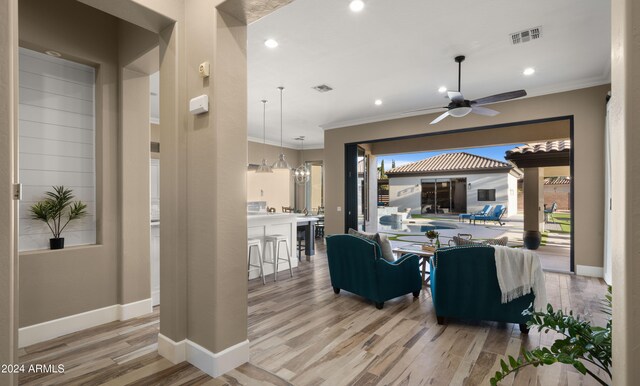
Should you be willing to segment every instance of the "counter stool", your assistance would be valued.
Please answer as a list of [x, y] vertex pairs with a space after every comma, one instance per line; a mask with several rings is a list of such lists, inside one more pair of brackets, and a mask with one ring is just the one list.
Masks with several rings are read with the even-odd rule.
[[[265, 250], [267, 249], [267, 245], [271, 243], [273, 261], [264, 261], [274, 265], [274, 281], [277, 281], [278, 265], [279, 260], [288, 261], [291, 278], [293, 276], [290, 247], [288, 240], [286, 236], [281, 234], [275, 234], [271, 235], [265, 236]], [[280, 258], [280, 246], [283, 242], [287, 253], [287, 258]]]
[[[266, 284], [264, 273], [263, 263], [262, 244], [261, 239], [248, 239], [248, 275], [253, 270], [259, 270], [259, 276], [262, 277], [263, 284]], [[257, 251], [258, 264], [252, 264], [251, 259], [252, 255], [251, 253], [252, 249], [256, 249]]]

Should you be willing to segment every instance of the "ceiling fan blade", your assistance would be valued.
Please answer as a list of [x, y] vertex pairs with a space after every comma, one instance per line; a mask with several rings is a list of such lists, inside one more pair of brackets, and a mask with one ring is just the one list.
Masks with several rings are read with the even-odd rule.
[[477, 114], [487, 116], [494, 116], [498, 114], [499, 114], [499, 112], [495, 110], [475, 105], [472, 108], [471, 112]]
[[459, 103], [460, 103], [464, 102], [464, 98], [462, 94], [460, 92], [454, 91], [448, 91], [447, 93], [449, 98], [452, 102]]
[[442, 110], [443, 109], [447, 109], [447, 107], [445, 106], [443, 107], [438, 107], [426, 108], [408, 111], [401, 113], [403, 115], [408, 114], [412, 114], [420, 112], [431, 112], [429, 111], [437, 112]]
[[432, 122], [430, 122], [431, 125], [435, 124], [439, 122], [451, 114], [449, 114], [449, 111], [448, 111], [435, 118]]
[[518, 91], [513, 91], [494, 95], [481, 98], [471, 101], [470, 104], [475, 105], [480, 105], [499, 102], [522, 97], [526, 96], [527, 94], [525, 90], [516, 90]]

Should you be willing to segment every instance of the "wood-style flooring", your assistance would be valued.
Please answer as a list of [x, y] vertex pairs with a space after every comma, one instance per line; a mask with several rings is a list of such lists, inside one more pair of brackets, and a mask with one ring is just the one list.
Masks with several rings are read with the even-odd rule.
[[[172, 364], [157, 354], [157, 334], [159, 330], [159, 309], [146, 316], [122, 322], [114, 322], [21, 349], [21, 361], [25, 364], [64, 364], [64, 374], [21, 374], [20, 385], [333, 385], [487, 385], [505, 354], [517, 355], [523, 347], [552, 344], [554, 336], [532, 330], [529, 335], [521, 335], [517, 325], [486, 322], [474, 323], [452, 321], [446, 326], [437, 325], [429, 290], [422, 291], [419, 298], [409, 295], [386, 302], [383, 310], [377, 310], [373, 304], [357, 296], [344, 291], [336, 296], [331, 289], [324, 247], [319, 245], [313, 262], [302, 262], [292, 279], [282, 273], [277, 283], [252, 280], [249, 286], [249, 339], [251, 343], [250, 362], [216, 379], [210, 377], [188, 363]], [[552, 273], [545, 273], [549, 303], [585, 315], [599, 324], [605, 324], [599, 301], [607, 289], [600, 279]], [[537, 368], [530, 367], [507, 379], [503, 385], [597, 385], [594, 381], [566, 365], [554, 365]]]

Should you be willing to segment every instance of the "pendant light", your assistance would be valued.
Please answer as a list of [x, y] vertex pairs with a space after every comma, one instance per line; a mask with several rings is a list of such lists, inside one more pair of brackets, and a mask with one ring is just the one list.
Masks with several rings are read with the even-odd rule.
[[263, 106], [263, 156], [261, 165], [257, 168], [256, 173], [274, 173], [270, 165], [268, 165], [265, 157], [266, 137], [266, 106], [267, 100], [262, 100]]
[[304, 142], [305, 136], [301, 136], [294, 139], [301, 141], [302, 157], [302, 161], [301, 165], [296, 168], [294, 172], [295, 181], [299, 184], [305, 184], [309, 181], [310, 177], [310, 171], [306, 166], [304, 160]]
[[279, 155], [279, 159], [273, 164], [272, 169], [285, 169], [290, 170], [291, 168], [287, 161], [286, 162], [286, 157], [283, 150], [283, 112], [282, 114], [283, 108], [283, 100], [282, 96], [284, 87], [277, 87], [280, 91], [280, 115], [281, 137], [281, 152]]

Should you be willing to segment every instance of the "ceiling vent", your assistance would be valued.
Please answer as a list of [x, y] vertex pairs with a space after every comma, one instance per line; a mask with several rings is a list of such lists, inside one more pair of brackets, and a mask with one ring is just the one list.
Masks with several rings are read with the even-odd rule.
[[539, 39], [541, 36], [541, 27], [539, 26], [530, 29], [510, 34], [511, 40], [513, 45], [517, 45], [517, 44], [529, 42], [529, 41]]
[[325, 84], [323, 84], [313, 87], [315, 90], [322, 93], [327, 92], [333, 90], [333, 88]]

